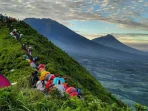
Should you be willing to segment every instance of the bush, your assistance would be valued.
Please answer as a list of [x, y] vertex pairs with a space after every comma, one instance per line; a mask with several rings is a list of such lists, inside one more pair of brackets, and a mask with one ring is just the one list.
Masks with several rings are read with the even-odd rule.
[[144, 106], [140, 104], [136, 103], [135, 106], [136, 111], [146, 111], [147, 110], [146, 106]]

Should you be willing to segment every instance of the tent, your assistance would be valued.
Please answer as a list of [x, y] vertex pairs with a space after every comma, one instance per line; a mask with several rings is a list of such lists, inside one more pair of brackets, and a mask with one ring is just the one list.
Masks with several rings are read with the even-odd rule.
[[5, 87], [6, 87], [10, 86], [10, 82], [2, 75], [0, 73], [0, 88]]

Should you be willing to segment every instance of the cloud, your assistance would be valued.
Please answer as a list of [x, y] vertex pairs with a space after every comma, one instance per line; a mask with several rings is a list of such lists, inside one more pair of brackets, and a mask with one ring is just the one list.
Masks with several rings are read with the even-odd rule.
[[97, 20], [112, 23], [118, 24], [123, 28], [130, 28], [140, 30], [147, 30], [148, 28], [148, 18], [141, 16], [147, 14], [148, 6], [147, 0], [130, 0], [132, 1], [124, 0], [0, 0], [1, 5], [0, 9], [0, 13], [6, 14], [4, 13], [6, 13], [11, 16], [13, 16], [17, 18], [23, 19], [27, 17], [48, 18], [50, 18], [56, 20], [61, 23], [65, 24], [67, 22], [65, 21], [74, 20]]
[[127, 45], [134, 48], [141, 50], [146, 51], [148, 52], [148, 44], [144, 44], [134, 43], [126, 43], [126, 45]]

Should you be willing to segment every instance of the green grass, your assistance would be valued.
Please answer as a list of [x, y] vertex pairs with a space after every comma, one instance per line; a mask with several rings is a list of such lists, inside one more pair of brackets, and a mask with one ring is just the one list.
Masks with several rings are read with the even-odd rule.
[[[54, 44], [38, 33], [28, 25], [23, 22], [18, 23], [13, 21], [13, 26], [24, 34], [23, 38], [20, 42], [15, 39], [9, 35], [9, 28], [5, 27], [5, 26], [1, 21], [0, 32], [0, 71], [12, 82], [18, 82], [17, 86], [12, 86], [8, 88], [0, 89], [0, 107], [1, 111], [8, 111], [6, 110], [15, 111], [70, 111], [68, 110], [80, 111], [128, 111], [130, 110], [124, 103], [117, 99], [108, 92], [105, 89], [91, 74], [76, 61], [71, 57], [63, 51], [54, 45]], [[26, 42], [33, 47], [32, 52], [33, 56], [39, 57], [38, 63], [46, 64], [48, 71], [60, 74], [71, 78], [69, 82], [73, 86], [82, 88], [83, 101], [76, 98], [69, 98], [66, 96], [62, 97], [56, 96], [59, 94], [51, 94], [48, 96], [36, 90], [29, 87], [29, 83], [28, 78], [33, 70], [29, 65], [27, 61], [23, 59], [23, 54], [25, 54], [25, 50], [21, 49], [21, 44]], [[13, 72], [11, 71], [13, 68]]]

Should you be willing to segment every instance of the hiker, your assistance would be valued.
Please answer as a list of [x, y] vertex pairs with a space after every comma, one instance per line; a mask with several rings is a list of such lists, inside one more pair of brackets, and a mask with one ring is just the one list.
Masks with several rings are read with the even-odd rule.
[[54, 87], [58, 89], [63, 97], [64, 95], [65, 89], [61, 81], [59, 79], [58, 81], [58, 85], [57, 83]]
[[17, 30], [15, 28], [12, 32], [15, 37], [17, 34]]
[[81, 89], [79, 88], [77, 88], [78, 96], [78, 98], [81, 98]]
[[50, 72], [46, 71], [45, 69], [45, 65], [44, 64], [40, 64], [38, 67], [38, 72], [41, 74], [40, 77], [44, 78], [45, 81], [45, 77], [47, 81], [49, 76], [50, 76]]
[[29, 59], [28, 55], [24, 54], [26, 55], [23, 55], [24, 59], [29, 60]]
[[33, 56], [29, 56], [25, 54], [24, 56], [23, 54], [24, 59], [26, 59], [29, 63], [31, 67], [36, 68], [37, 68], [37, 67], [32, 57]]
[[17, 40], [21, 40], [23, 35], [24, 34], [22, 34], [18, 31], [16, 31], [16, 35], [15, 35]]
[[[17, 40], [21, 40], [23, 34], [18, 34], [20, 33], [16, 31], [18, 30], [14, 29], [12, 30], [14, 31], [10, 32], [10, 35], [17, 39]], [[9, 30], [11, 30], [13, 26], [11, 25], [9, 28]]]
[[26, 51], [27, 55], [31, 55], [30, 56], [32, 55], [31, 52], [32, 47], [30, 46], [31, 47], [26, 47]]
[[26, 42], [22, 44], [22, 49], [26, 50], [27, 44]]
[[20, 41], [21, 40], [23, 35], [23, 34], [20, 33], [19, 36]]
[[20, 36], [18, 32], [16, 32], [16, 36], [15, 34], [17, 40], [21, 39], [20, 38]]
[[32, 57], [31, 56], [29, 62], [31, 67], [36, 68], [37, 67], [35, 63], [34, 62]]
[[32, 74], [30, 78], [30, 83], [32, 87], [32, 88], [36, 88], [36, 84], [39, 80], [38, 75], [37, 77], [37, 73], [39, 72], [36, 71], [32, 72]]
[[10, 35], [14, 37], [15, 38], [16, 38], [13, 33], [14, 32], [10, 32]]
[[46, 70], [45, 69], [44, 67], [46, 66], [44, 64], [40, 64], [37, 69], [38, 69], [38, 72], [41, 73]]
[[[33, 60], [35, 64], [36, 64], [36, 63], [38, 59], [39, 58], [35, 56], [34, 58], [33, 56]], [[37, 68], [37, 67], [36, 66], [36, 68]]]
[[16, 33], [17, 35], [16, 30], [17, 29], [13, 29], [12, 33], [11, 31], [10, 34], [10, 35], [14, 37], [15, 39], [16, 37]]
[[43, 79], [45, 78], [40, 77], [40, 79], [36, 84], [36, 89], [41, 91], [45, 91], [45, 86], [47, 82]]

